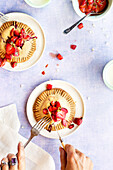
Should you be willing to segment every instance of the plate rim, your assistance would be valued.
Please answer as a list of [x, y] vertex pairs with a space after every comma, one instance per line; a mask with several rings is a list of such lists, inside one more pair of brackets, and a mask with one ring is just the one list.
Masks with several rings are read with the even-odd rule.
[[[59, 82], [59, 81], [63, 83], [65, 83], [69, 86], [70, 86], [74, 89], [76, 90], [74, 91], [78, 91], [76, 92], [80, 95], [83, 105], [83, 118], [84, 120], [86, 109], [85, 102], [83, 97], [77, 88], [76, 89], [75, 86], [68, 82], [63, 80], [48, 80], [50, 81], [45, 81], [34, 88], [30, 94], [27, 100], [26, 109], [26, 113], [28, 121], [30, 125], [31, 126], [32, 126], [30, 121], [29, 118], [28, 112], [29, 106], [29, 102], [33, 92], [35, 92], [35, 91], [39, 86], [49, 83], [55, 82]], [[77, 130], [79, 126], [75, 127], [72, 132], [71, 130], [70, 133], [63, 136], [63, 138], [64, 138], [71, 135], [72, 134]], [[52, 139], [58, 139], [57, 135], [55, 136], [54, 137], [52, 136], [53, 137], [47, 136], [44, 134], [40, 133], [41, 136]], [[61, 130], [59, 130], [59, 132], [63, 130], [65, 130], [63, 129]], [[53, 132], [56, 133], [57, 134], [57, 132]], [[72, 95], [71, 97], [73, 98]], [[35, 121], [35, 118], [34, 119]]]
[[[15, 72], [20, 72], [25, 71], [31, 68], [36, 65], [41, 58], [45, 50], [46, 46], [46, 38], [44, 29], [42, 27], [38, 21], [30, 15], [23, 12], [11, 12], [4, 14], [7, 16], [8, 15], [15, 14], [19, 15], [18, 14], [22, 15], [20, 14], [25, 15], [28, 17], [29, 17], [36, 22], [39, 26], [39, 27], [41, 30], [43, 34], [43, 38], [44, 42], [42, 51], [39, 58], [38, 57], [37, 61], [30, 66], [24, 69], [25, 68], [18, 70], [17, 70], [10, 68], [12, 69], [8, 68], [5, 68], [5, 66], [3, 67], [2, 68], [8, 71]], [[20, 22], [22, 22], [21, 20]], [[19, 64], [21, 64], [20, 62]]]

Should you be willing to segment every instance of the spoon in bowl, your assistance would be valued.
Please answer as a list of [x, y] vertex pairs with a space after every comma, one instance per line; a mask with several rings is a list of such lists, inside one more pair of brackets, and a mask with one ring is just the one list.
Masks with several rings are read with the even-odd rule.
[[91, 15], [100, 15], [102, 12], [97, 13], [91, 12], [90, 13], [86, 15], [74, 24], [70, 27], [63, 31], [65, 32], [62, 33], [67, 34], [74, 28], [83, 20]]

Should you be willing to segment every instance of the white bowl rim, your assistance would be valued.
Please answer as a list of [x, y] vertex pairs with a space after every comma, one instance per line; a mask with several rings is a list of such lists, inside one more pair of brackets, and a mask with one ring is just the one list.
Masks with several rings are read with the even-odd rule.
[[29, 0], [23, 0], [30, 6], [36, 8], [42, 8], [49, 4], [51, 1], [52, 0], [47, 0], [49, 1], [41, 5], [34, 5], [34, 4], [29, 2]]

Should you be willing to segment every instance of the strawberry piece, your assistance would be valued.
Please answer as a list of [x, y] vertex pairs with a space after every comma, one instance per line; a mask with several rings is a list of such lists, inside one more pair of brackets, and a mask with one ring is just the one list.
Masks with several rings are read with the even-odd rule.
[[62, 121], [63, 126], [65, 126], [65, 128], [68, 124], [68, 123], [64, 118]]
[[14, 29], [13, 27], [10, 33], [11, 38], [13, 35], [14, 37]]
[[45, 67], [46, 69], [48, 67], [48, 63]]
[[51, 106], [50, 105], [48, 109], [50, 113], [51, 112], [53, 111], [53, 107]]
[[17, 36], [13, 36], [11, 39], [11, 40], [13, 43], [19, 38]]
[[77, 46], [78, 45], [70, 45], [70, 48], [73, 50], [75, 50]]
[[61, 119], [65, 119], [66, 115], [66, 113], [61, 111], [57, 111], [59, 112], [56, 112], [56, 116], [57, 118], [63, 120]]
[[16, 43], [15, 43], [17, 47], [21, 47], [23, 44], [23, 39], [22, 38], [18, 38], [16, 41]]
[[48, 114], [48, 110], [47, 109], [43, 109], [43, 113], [46, 114]]
[[48, 131], [51, 132], [52, 128], [52, 127], [51, 123], [48, 128]]
[[80, 6], [82, 8], [84, 8], [86, 6], [87, 2], [87, 0], [83, 0]]
[[50, 105], [51, 103], [51, 106], [55, 106], [55, 101], [51, 101]]
[[52, 109], [54, 111], [52, 112], [57, 111], [57, 107], [53, 107]]
[[65, 108], [63, 108], [60, 110], [66, 114], [68, 113], [68, 110]]
[[79, 124], [80, 126], [83, 121], [83, 118], [82, 117], [80, 118], [76, 118], [72, 121], [79, 126]]
[[26, 34], [24, 28], [22, 28], [20, 33], [21, 35], [21, 37], [25, 38]]
[[60, 102], [57, 101], [56, 100], [55, 105], [57, 108], [61, 107]]
[[94, 2], [94, 0], [88, 0], [88, 4], [93, 4]]
[[83, 27], [83, 23], [80, 23], [78, 26], [79, 29], [82, 29]]
[[19, 50], [16, 46], [15, 51], [13, 55], [15, 56], [19, 56]]
[[42, 75], [45, 75], [45, 71], [42, 71]]
[[11, 44], [7, 43], [6, 46], [6, 53], [9, 54], [14, 54], [15, 50], [15, 49]]
[[30, 40], [31, 39], [30, 35], [23, 35], [23, 38], [26, 40]]
[[51, 90], [52, 89], [52, 85], [51, 84], [47, 84], [46, 88], [48, 89], [46, 90]]
[[58, 54], [57, 57], [60, 61], [61, 60], [63, 59], [63, 56], [60, 54]]
[[11, 62], [11, 67], [13, 68], [17, 66], [17, 62]]
[[56, 115], [54, 115], [52, 114], [51, 116], [54, 122], [58, 122], [57, 121]]
[[19, 36], [20, 34], [18, 30], [14, 30], [14, 34], [15, 36]]
[[3, 67], [5, 65], [6, 61], [6, 59], [4, 58], [0, 58], [0, 67]]
[[70, 129], [72, 129], [74, 126], [74, 124], [71, 124], [67, 127]]
[[5, 58], [9, 60], [13, 59], [12, 58], [12, 55], [5, 54]]

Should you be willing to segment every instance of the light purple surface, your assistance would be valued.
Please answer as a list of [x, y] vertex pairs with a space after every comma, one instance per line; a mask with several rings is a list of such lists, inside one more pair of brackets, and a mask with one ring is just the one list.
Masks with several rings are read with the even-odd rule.
[[[58, 1], [54, 0], [46, 7], [42, 9], [37, 9], [30, 7], [22, 0], [0, 0], [0, 11], [4, 13], [13, 12], [23, 12], [29, 14], [39, 21], [45, 31], [46, 39], [46, 48], [42, 59], [33, 67], [27, 71], [16, 73], [7, 71], [1, 68], [0, 71], [0, 107], [5, 106], [12, 103], [16, 103], [21, 124], [26, 128], [20, 130], [20, 134], [28, 138], [29, 134], [30, 126], [26, 117], [26, 113], [25, 109], [28, 97], [34, 88], [41, 83], [50, 79], [61, 79], [73, 84], [81, 92], [84, 97], [84, 100], [86, 104], [86, 112], [84, 122], [78, 130], [72, 135], [64, 139], [65, 143], [70, 143], [90, 157], [93, 161], [94, 165], [94, 170], [112, 170], [113, 168], [113, 120], [113, 91], [109, 90], [104, 84], [102, 78], [102, 72], [103, 68], [107, 62], [113, 59], [113, 14], [112, 9], [106, 17], [106, 18], [96, 22], [92, 22], [84, 21], [84, 28], [81, 30], [76, 29], [68, 35], [62, 34], [63, 30], [79, 19], [72, 7], [70, 0], [66, 0]], [[41, 136], [36, 137], [33, 142], [41, 147], [52, 155], [55, 161], [56, 169], [60, 169], [59, 151], [58, 149], [60, 145], [58, 140], [47, 139]], [[60, 61], [53, 59], [48, 54], [55, 51], [57, 50], [64, 56], [64, 60]], [[73, 52], [70, 48], [70, 44], [74, 44], [73, 43], [77, 45], [77, 49]], [[41, 75], [41, 71], [46, 70], [46, 76]], [[56, 63], [60, 64], [59, 71], [57, 69]], [[45, 69], [45, 64], [49, 64], [48, 68]], [[91, 51], [93, 47], [95, 51]]]

